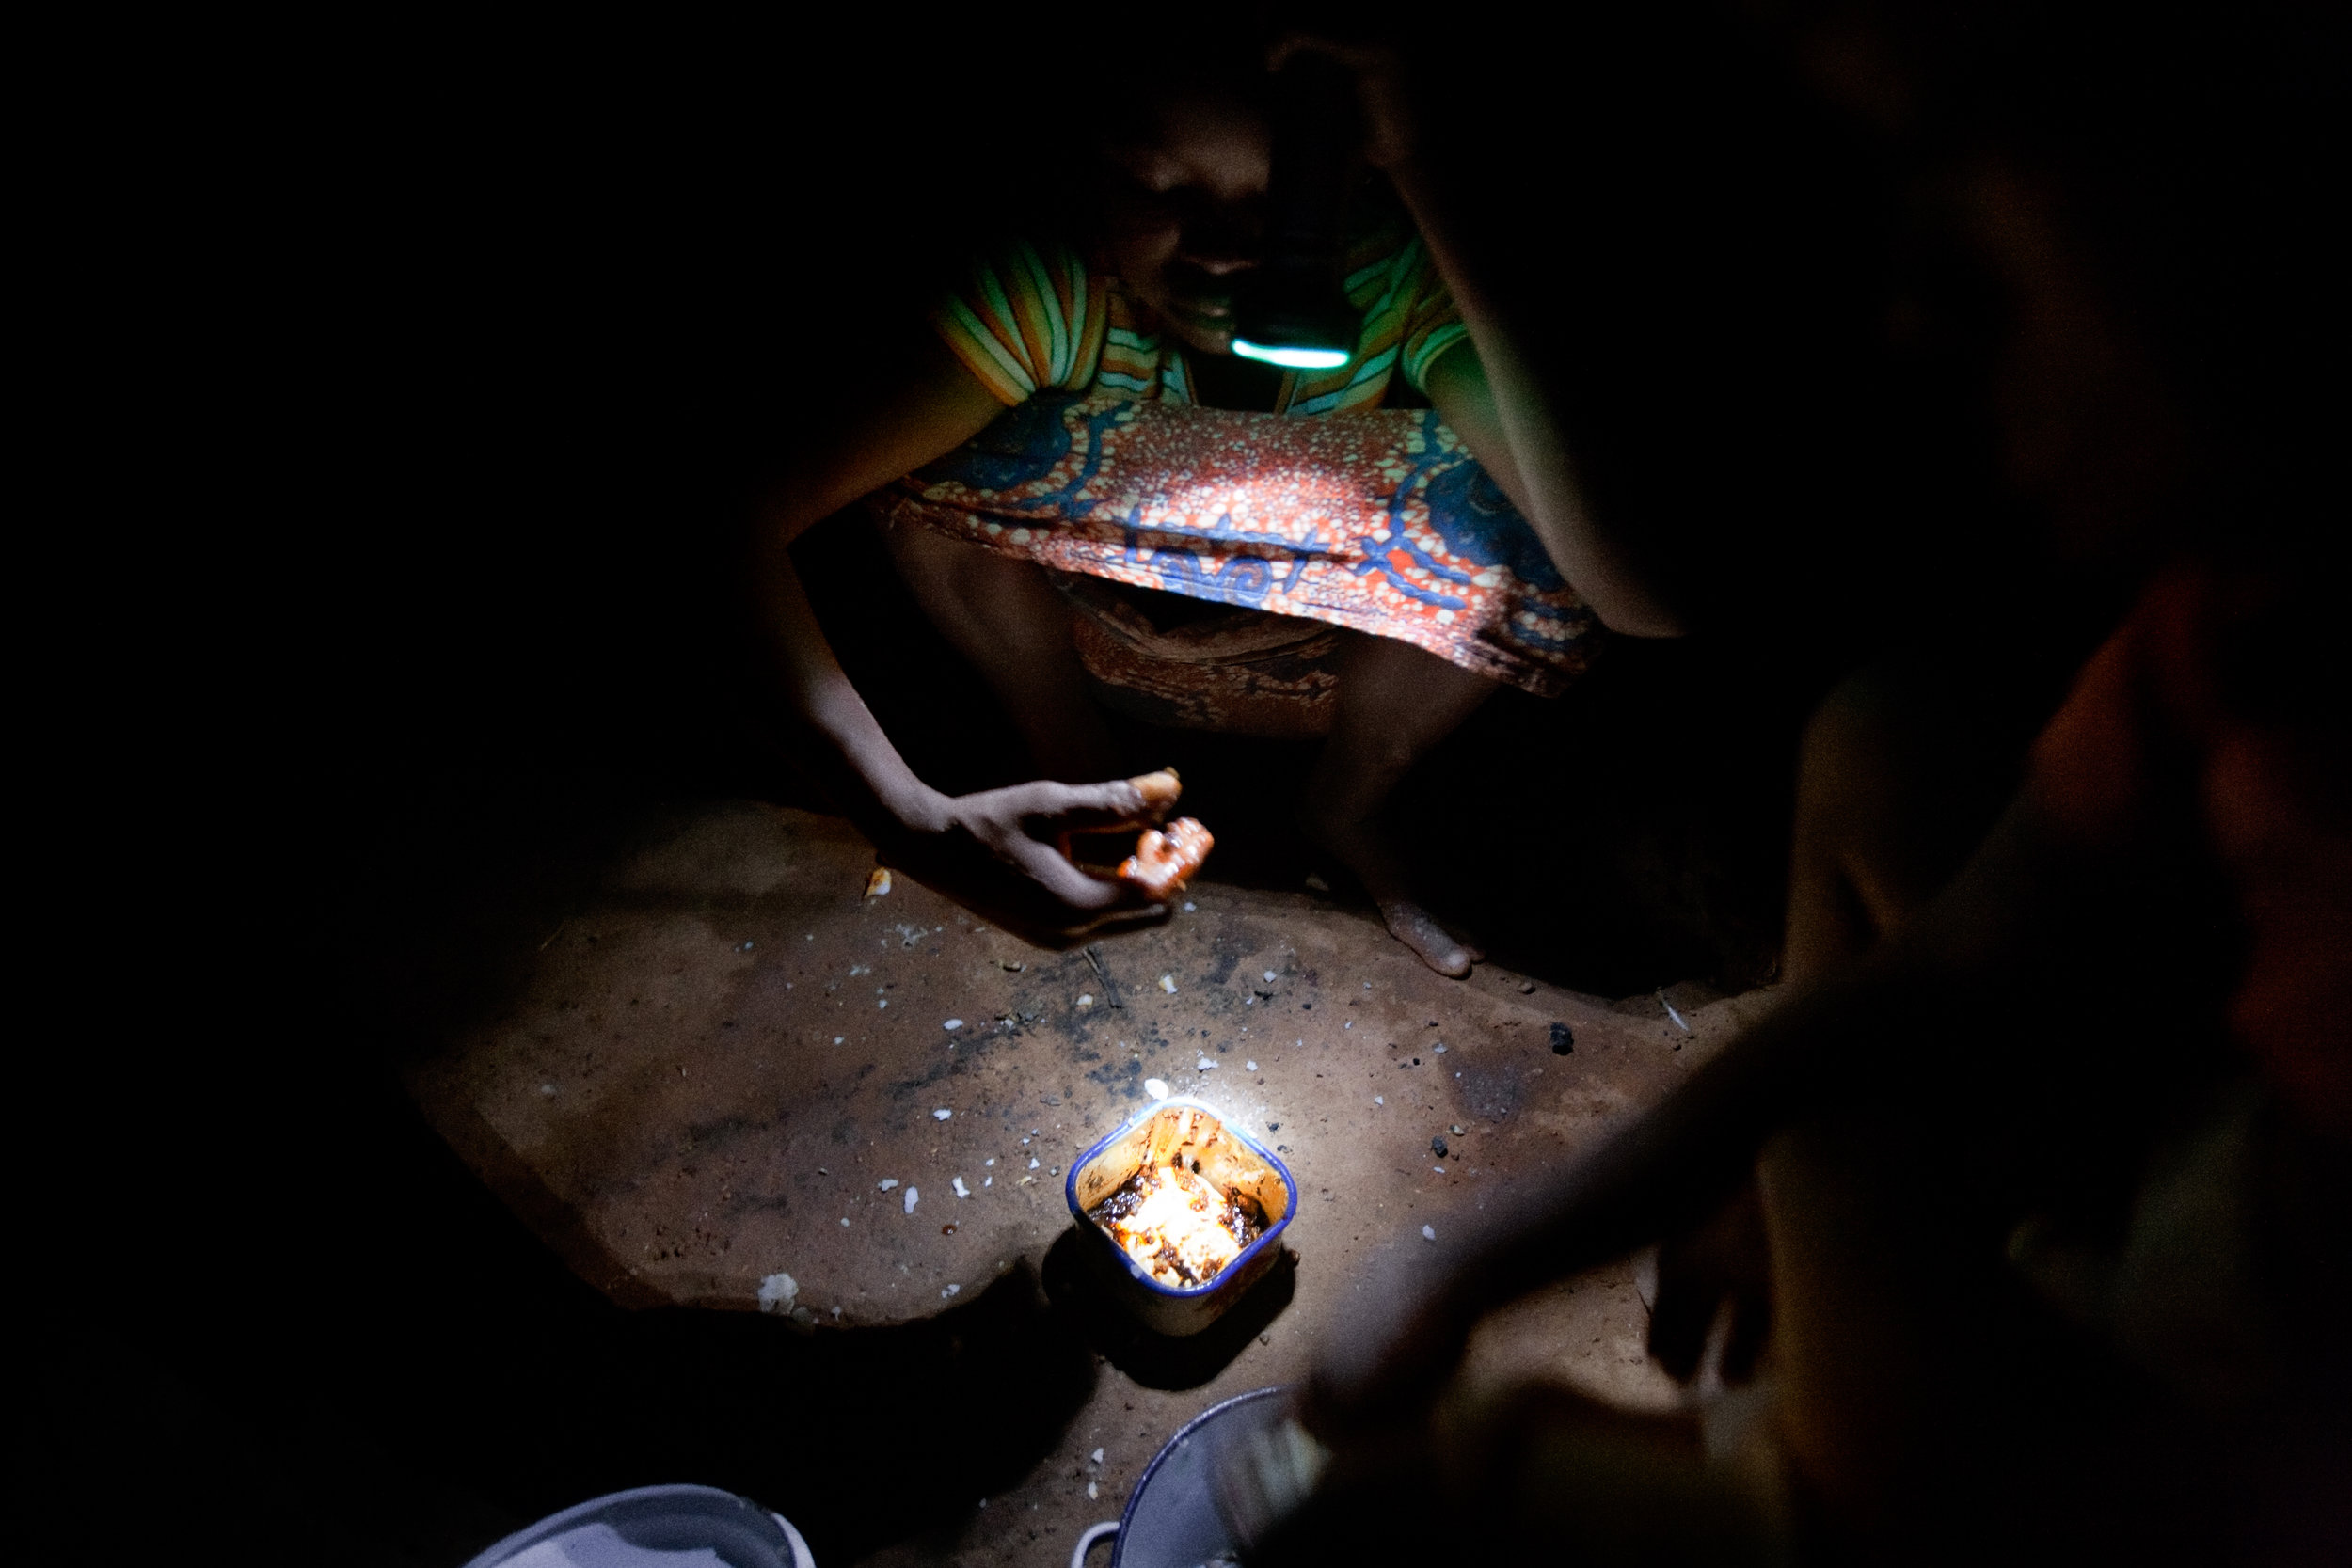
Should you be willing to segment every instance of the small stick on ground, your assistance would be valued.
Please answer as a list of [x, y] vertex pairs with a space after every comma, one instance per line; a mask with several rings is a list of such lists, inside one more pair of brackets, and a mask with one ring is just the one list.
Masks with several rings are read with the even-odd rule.
[[1083, 951], [1104, 988], [1108, 1006], [1116, 1009], [1124, 1007], [1115, 981], [1109, 974], [1101, 955], [1099, 942], [1087, 944]]

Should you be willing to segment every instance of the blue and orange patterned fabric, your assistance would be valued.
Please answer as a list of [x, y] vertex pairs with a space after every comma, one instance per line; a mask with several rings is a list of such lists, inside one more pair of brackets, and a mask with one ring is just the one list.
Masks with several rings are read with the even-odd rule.
[[1345, 257], [1344, 291], [1364, 320], [1354, 356], [1335, 371], [1287, 373], [1270, 414], [1199, 407], [1183, 347], [1145, 305], [1063, 244], [1012, 243], [981, 257], [931, 320], [950, 350], [1009, 410], [972, 444], [873, 499], [882, 513], [1069, 573], [1336, 625], [1411, 642], [1463, 667], [1541, 694], [1554, 693], [1580, 671], [1598, 628], [1520, 516], [1432, 410], [1383, 407], [1397, 378], [1420, 392], [1436, 359], [1467, 342], [1467, 328], [1423, 243], [1400, 217], [1366, 232]]
[[1462, 667], [1544, 696], [1557, 693], [1582, 669], [1598, 626], [1507, 499], [1432, 410], [1359, 408], [1342, 418], [1297, 418], [1202, 408], [1169, 398], [1136, 398], [1129, 388], [1098, 387], [1081, 395], [1051, 390], [1029, 396], [971, 443], [872, 498], [887, 523], [924, 527], [1051, 568], [1356, 629], [1409, 642]]

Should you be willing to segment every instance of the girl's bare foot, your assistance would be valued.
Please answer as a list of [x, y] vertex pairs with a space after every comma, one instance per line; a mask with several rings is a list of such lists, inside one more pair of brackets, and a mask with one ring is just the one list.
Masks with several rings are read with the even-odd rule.
[[1299, 815], [1300, 824], [1310, 838], [1353, 874], [1377, 904], [1390, 932], [1437, 972], [1458, 979], [1485, 956], [1472, 945], [1454, 937], [1412, 896], [1400, 860], [1378, 829], [1369, 821], [1333, 811], [1329, 801], [1318, 799], [1311, 788]]
[[1379, 907], [1391, 934], [1410, 948], [1432, 969], [1450, 977], [1466, 977], [1474, 963], [1484, 956], [1476, 948], [1451, 936], [1422, 906], [1406, 898], [1380, 900]]

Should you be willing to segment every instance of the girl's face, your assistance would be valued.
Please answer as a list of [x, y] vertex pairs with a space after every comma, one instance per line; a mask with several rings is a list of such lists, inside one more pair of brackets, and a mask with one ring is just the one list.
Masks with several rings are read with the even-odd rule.
[[1161, 107], [1147, 136], [1104, 148], [1101, 209], [1104, 258], [1135, 295], [1156, 309], [1184, 344], [1206, 353], [1230, 353], [1232, 335], [1232, 292], [1239, 276], [1259, 264], [1263, 242], [1271, 140], [1262, 118], [1242, 104], [1206, 95], [1173, 98]]

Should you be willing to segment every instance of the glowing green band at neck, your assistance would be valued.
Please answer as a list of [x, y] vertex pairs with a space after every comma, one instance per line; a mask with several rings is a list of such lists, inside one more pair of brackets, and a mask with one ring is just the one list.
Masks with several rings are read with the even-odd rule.
[[1232, 341], [1232, 350], [1237, 356], [1295, 370], [1330, 370], [1344, 366], [1352, 356], [1345, 350], [1321, 348], [1266, 347], [1237, 337]]

